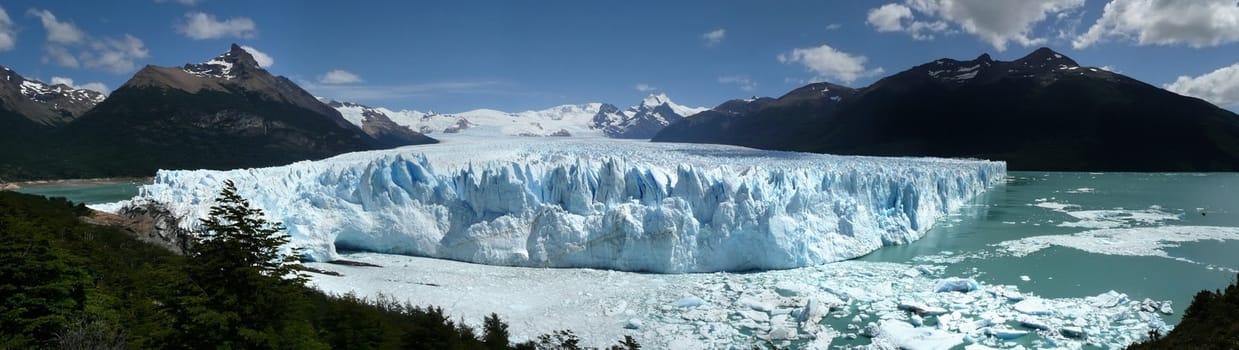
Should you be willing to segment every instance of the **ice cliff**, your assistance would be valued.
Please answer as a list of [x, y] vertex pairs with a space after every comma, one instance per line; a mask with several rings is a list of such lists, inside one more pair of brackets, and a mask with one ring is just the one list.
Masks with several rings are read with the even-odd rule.
[[113, 209], [151, 201], [162, 203], [183, 218], [182, 225], [192, 225], [206, 213], [224, 180], [235, 180], [240, 192], [272, 220], [286, 224], [294, 246], [302, 247], [311, 260], [330, 260], [342, 249], [429, 256], [487, 264], [544, 267], [582, 267], [671, 273], [795, 268], [858, 257], [886, 245], [903, 244], [920, 238], [936, 221], [1005, 177], [1004, 162], [915, 158], [850, 157], [756, 150], [730, 146], [652, 143], [611, 140], [449, 140], [441, 144], [348, 154], [320, 161], [309, 161], [278, 167], [224, 171], [163, 171], [131, 201], [110, 205]]

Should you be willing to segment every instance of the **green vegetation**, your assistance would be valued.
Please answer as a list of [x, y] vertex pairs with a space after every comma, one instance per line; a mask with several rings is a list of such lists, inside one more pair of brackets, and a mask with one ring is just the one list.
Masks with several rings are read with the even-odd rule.
[[[69, 349], [329, 349], [579, 349], [580, 339], [569, 331], [556, 332], [527, 343], [511, 344], [506, 324], [495, 313], [485, 318], [482, 331], [450, 319], [441, 308], [419, 306], [382, 296], [372, 300], [353, 295], [329, 296], [304, 286], [306, 278], [294, 254], [280, 249], [287, 239], [280, 225], [268, 222], [228, 185], [184, 257], [138, 240], [121, 229], [83, 223], [77, 218], [90, 214], [90, 209], [59, 199], [0, 191], [0, 349], [54, 348]], [[640, 349], [633, 339], [626, 338], [611, 349]]]
[[1140, 344], [1134, 344], [1128, 349], [1239, 349], [1239, 275], [1236, 281], [1223, 290], [1213, 291], [1204, 290], [1197, 293], [1185, 311], [1181, 323], [1165, 336], [1151, 334], [1153, 339]]

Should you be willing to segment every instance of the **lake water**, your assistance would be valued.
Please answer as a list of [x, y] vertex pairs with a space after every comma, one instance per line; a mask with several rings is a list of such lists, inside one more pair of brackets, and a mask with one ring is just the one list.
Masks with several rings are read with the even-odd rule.
[[88, 204], [96, 204], [114, 202], [129, 199], [137, 195], [139, 188], [148, 183], [134, 182], [94, 183], [82, 183], [35, 185], [18, 189], [17, 192], [53, 197], [63, 197], [74, 202]]
[[[917, 262], [946, 251], [958, 256], [983, 255], [994, 250], [993, 244], [1032, 236], [1073, 234], [1091, 229], [1058, 225], [1080, 221], [1069, 214], [1035, 205], [1039, 203], [1055, 203], [1079, 206], [1069, 210], [1146, 210], [1153, 207], [1178, 219], [1155, 222], [1125, 221], [1122, 225], [1136, 228], [1171, 225], [1239, 227], [1239, 174], [1048, 173], [1012, 172], [1008, 182], [993, 189], [958, 215], [939, 224], [920, 240], [909, 245], [884, 248], [860, 259], [864, 261]], [[1099, 255], [1065, 247], [1054, 247], [1021, 257], [1005, 256], [966, 260], [948, 265], [947, 273], [975, 275], [979, 281], [1020, 286], [1022, 290], [1049, 297], [1093, 295], [1113, 289], [1125, 292], [1135, 299], [1173, 300], [1178, 310], [1184, 308], [1198, 290], [1222, 288], [1235, 279], [1234, 270], [1239, 269], [1239, 241], [1201, 241], [1184, 243], [1180, 247], [1167, 249], [1168, 255], [1202, 263], [1196, 264], [1160, 257]], [[1182, 314], [1175, 312], [1166, 321], [1176, 324]], [[1029, 276], [1030, 281], [1022, 281], [1019, 276]]]
[[[965, 340], [997, 347], [1111, 347], [1143, 337], [1144, 322], [1175, 324], [1197, 290], [1222, 288], [1234, 280], [1239, 260], [1239, 174], [1176, 174], [1011, 172], [1007, 182], [992, 189], [957, 214], [942, 220], [920, 240], [904, 246], [886, 247], [854, 261], [793, 270], [729, 274], [654, 275], [580, 269], [534, 269], [488, 266], [421, 258], [367, 253], [350, 254], [349, 259], [377, 263], [383, 269], [312, 263], [315, 268], [343, 273], [343, 277], [315, 275], [312, 282], [323, 290], [371, 295], [382, 293], [418, 303], [440, 305], [455, 316], [474, 324], [490, 312], [497, 312], [512, 325], [513, 336], [526, 338], [563, 328], [573, 329], [595, 345], [606, 345], [624, 335], [634, 335], [652, 347], [696, 348], [748, 342], [754, 335], [768, 337], [810, 298], [839, 296], [851, 303], [842, 310], [835, 310], [822, 323], [826, 329], [815, 334], [838, 345], [869, 344], [859, 328], [877, 320], [910, 320], [895, 304], [910, 300], [962, 309], [968, 322], [953, 320], [953, 336], [967, 334]], [[1022, 295], [1046, 299], [1055, 309], [1053, 316], [1044, 316], [1057, 326], [1083, 325], [1090, 335], [1083, 340], [1063, 338], [1056, 333], [1035, 332], [1012, 340], [994, 340], [967, 330], [971, 321], [998, 319], [992, 327], [1020, 329], [1015, 319], [1023, 316], [1001, 297], [932, 293], [936, 281], [955, 277], [976, 279], [986, 291], [1018, 290]], [[140, 183], [33, 187], [22, 192], [64, 197], [88, 203], [110, 202], [134, 196]], [[1084, 297], [1097, 296], [1112, 290], [1126, 294], [1132, 306], [1145, 299], [1173, 301], [1173, 314], [1147, 313], [1131, 318], [1138, 311], [1093, 307]], [[778, 344], [805, 347], [814, 344], [804, 336]], [[789, 284], [814, 290], [788, 296]], [[763, 314], [753, 315], [751, 305], [768, 305]], [[680, 309], [685, 300], [705, 306]], [[646, 322], [635, 330], [629, 323], [635, 319]]]

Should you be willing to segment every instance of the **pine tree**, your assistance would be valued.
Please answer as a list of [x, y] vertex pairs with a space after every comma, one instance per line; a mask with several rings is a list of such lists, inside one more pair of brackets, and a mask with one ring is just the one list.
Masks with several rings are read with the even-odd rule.
[[495, 313], [484, 318], [484, 332], [483, 341], [488, 349], [507, 349], [509, 346], [509, 336], [508, 325], [500, 320], [499, 316]]
[[32, 225], [13, 227], [6, 224], [4, 218], [0, 218], [0, 349], [34, 347], [38, 344], [50, 341], [69, 324], [69, 319], [83, 310], [85, 306], [89, 277], [70, 256], [43, 237], [42, 228]]
[[[252, 208], [249, 202], [238, 194], [234, 182], [226, 181], [224, 187], [207, 217], [200, 221], [201, 229], [195, 242], [189, 247], [185, 281], [181, 287], [183, 295], [170, 305], [177, 321], [176, 345], [193, 348], [231, 348], [264, 349], [317, 347], [322, 345], [313, 342], [314, 332], [302, 316], [306, 304], [304, 284], [307, 280], [295, 254], [286, 253], [284, 246], [289, 240], [282, 225], [266, 221], [262, 209]], [[290, 341], [311, 341], [307, 345]]]

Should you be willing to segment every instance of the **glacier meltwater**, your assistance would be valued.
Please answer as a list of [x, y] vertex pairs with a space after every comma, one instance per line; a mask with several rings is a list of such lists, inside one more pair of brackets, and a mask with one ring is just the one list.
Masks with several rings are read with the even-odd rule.
[[855, 258], [886, 245], [903, 244], [919, 238], [939, 219], [1005, 178], [1005, 163], [973, 160], [858, 157], [755, 150], [731, 146], [674, 144], [595, 139], [498, 138], [494, 139], [449, 139], [440, 144], [347, 154], [320, 161], [306, 161], [278, 167], [224, 171], [163, 171], [131, 201], [113, 204], [111, 208], [152, 201], [168, 206], [187, 228], [205, 215], [225, 180], [234, 180], [241, 194], [266, 213], [270, 220], [284, 223], [293, 241], [312, 260], [333, 260], [339, 250], [358, 250], [442, 258], [487, 264], [538, 267], [579, 267], [667, 273], [785, 269]]

